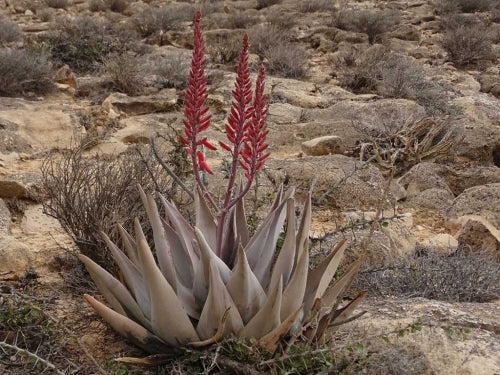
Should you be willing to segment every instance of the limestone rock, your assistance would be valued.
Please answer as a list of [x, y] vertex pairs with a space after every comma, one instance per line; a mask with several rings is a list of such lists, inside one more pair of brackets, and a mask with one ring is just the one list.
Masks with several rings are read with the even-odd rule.
[[486, 74], [479, 77], [479, 81], [481, 85], [481, 91], [486, 93], [490, 93], [494, 95], [495, 97], [500, 98], [500, 76], [498, 75]]
[[440, 233], [430, 238], [424, 240], [421, 244], [432, 249], [437, 251], [443, 254], [449, 254], [453, 252], [457, 249], [458, 245], [458, 241], [452, 236], [448, 234], [444, 233]]
[[343, 146], [343, 141], [341, 137], [335, 136], [323, 136], [302, 143], [301, 147], [303, 151], [306, 155], [315, 156], [319, 156], [333, 154], [342, 154], [345, 150]]
[[[280, 160], [270, 158], [266, 164], [268, 168], [268, 174], [277, 181], [287, 180], [290, 185], [302, 187], [307, 186], [317, 177], [315, 192], [317, 197], [328, 191], [326, 198], [329, 203], [345, 211], [371, 209], [377, 205], [380, 201], [385, 184], [385, 180], [380, 171], [372, 165], [361, 169], [361, 163], [356, 159], [340, 155], [327, 155], [329, 156], [305, 157], [294, 159]], [[395, 201], [389, 193], [388, 201]]]
[[43, 200], [42, 186], [41, 175], [33, 173], [27, 173], [23, 174], [9, 175], [0, 178], [0, 198], [13, 199], [29, 199], [35, 201], [39, 201]]
[[55, 82], [71, 86], [72, 88], [76, 88], [77, 84], [76, 83], [76, 77], [75, 75], [67, 65], [64, 65], [55, 72], [54, 78]]
[[500, 245], [499, 238], [494, 235], [495, 229], [497, 228], [492, 228], [492, 225], [486, 221], [481, 220], [467, 219], [463, 218], [465, 222], [457, 235], [458, 242], [463, 245], [465, 245], [472, 251], [484, 251], [496, 255], [500, 259]]
[[12, 236], [5, 234], [0, 234], [0, 272], [7, 271], [13, 271], [17, 273], [21, 273], [23, 272], [32, 265], [32, 256], [30, 253], [30, 248]]
[[483, 217], [492, 223], [496, 228], [500, 228], [500, 183], [493, 183], [474, 187], [466, 190], [455, 199], [448, 212], [448, 217], [451, 219], [456, 219], [465, 215], [477, 215]]
[[428, 189], [437, 189], [451, 191], [444, 178], [439, 175], [436, 170], [436, 164], [424, 162], [425, 163], [420, 163], [414, 166], [397, 181], [406, 189], [408, 197], [415, 196]]
[[[405, 367], [409, 371], [408, 363], [421, 364], [421, 368], [411, 368], [416, 371], [390, 372], [396, 374], [411, 373], [425, 375], [437, 374], [488, 375], [500, 373], [500, 359], [498, 355], [500, 344], [498, 337], [500, 330], [499, 320], [500, 306], [497, 302], [485, 303], [451, 303], [421, 298], [411, 298], [386, 297], [382, 298], [369, 298], [361, 304], [358, 311], [367, 311], [366, 314], [350, 323], [340, 327], [335, 335], [334, 341], [346, 336], [349, 343], [355, 342], [366, 343], [367, 337], [375, 337], [372, 349], [394, 353], [386, 358], [382, 372], [378, 366], [373, 372], [368, 369], [366, 373], [385, 373], [390, 361], [398, 361], [402, 355], [396, 355], [396, 351], [410, 357]], [[401, 335], [399, 332], [410, 327], [419, 327], [415, 330], [410, 330]], [[380, 338], [386, 336], [389, 342], [385, 343]], [[376, 355], [372, 351], [370, 355]]]
[[178, 97], [175, 89], [165, 89], [157, 94], [132, 97], [119, 93], [113, 93], [104, 100], [101, 107], [112, 117], [118, 117], [121, 115], [133, 116], [158, 112], [171, 112], [179, 109], [178, 104]]

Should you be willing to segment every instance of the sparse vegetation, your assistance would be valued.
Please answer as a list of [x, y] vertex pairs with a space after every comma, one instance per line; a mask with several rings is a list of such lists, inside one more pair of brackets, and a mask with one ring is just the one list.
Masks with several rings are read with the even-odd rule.
[[483, 12], [490, 10], [493, 4], [492, 0], [445, 0], [444, 2], [446, 7], [450, 9], [455, 8], [465, 13]]
[[207, 42], [207, 53], [211, 61], [218, 64], [223, 64], [234, 63], [237, 59], [240, 53], [241, 39], [239, 35], [233, 34], [231, 35], [221, 35], [211, 38]]
[[278, 4], [282, 2], [282, 0], [258, 0], [257, 3], [257, 8], [258, 10], [272, 6]]
[[362, 271], [355, 283], [355, 287], [368, 291], [373, 295], [396, 295], [414, 297], [420, 297], [455, 302], [482, 302], [498, 299], [500, 295], [500, 262], [491, 254], [479, 251], [460, 249], [449, 255], [443, 255], [432, 249], [423, 248], [408, 257], [397, 259], [390, 263], [378, 268], [370, 268]]
[[176, 6], [171, 5], [167, 7], [159, 8], [150, 7], [132, 18], [132, 23], [136, 31], [143, 37], [147, 37], [156, 33], [163, 32], [177, 28], [180, 22], [189, 21], [193, 20], [195, 9], [193, 5], [186, 3], [177, 3]]
[[48, 7], [56, 9], [66, 9], [69, 5], [69, 0], [45, 0]]
[[298, 45], [288, 42], [270, 48], [264, 53], [267, 60], [265, 65], [269, 73], [272, 74], [282, 76], [288, 78], [301, 78], [306, 74], [308, 54], [304, 48]]
[[49, 7], [45, 8], [38, 8], [36, 11], [36, 16], [43, 22], [49, 22], [53, 20], [55, 15], [55, 10], [52, 8], [47, 8]]
[[12, 96], [25, 94], [29, 92], [40, 94], [48, 92], [53, 87], [52, 78], [52, 68], [50, 63], [46, 54], [42, 53], [28, 51], [23, 49], [0, 49], [0, 95]]
[[156, 73], [159, 77], [163, 86], [169, 88], [171, 87], [179, 89], [185, 89], [187, 80], [186, 79], [189, 73], [189, 60], [180, 55], [171, 57], [164, 59], [160, 59], [156, 61], [154, 69]]
[[400, 18], [397, 12], [389, 10], [366, 10], [356, 11], [352, 10], [351, 12], [346, 12], [344, 13], [347, 18], [346, 23], [348, 30], [364, 33], [368, 35], [369, 43], [373, 44], [379, 40], [381, 35], [390, 31], [400, 22]]
[[110, 25], [104, 21], [88, 16], [82, 16], [75, 19], [65, 18], [58, 18], [55, 29], [40, 40], [47, 44], [51, 53], [53, 59], [60, 64], [65, 64], [78, 71], [90, 71], [102, 64], [107, 55], [116, 50], [116, 42], [114, 37], [110, 33]]
[[127, 53], [123, 53], [114, 55], [105, 60], [104, 65], [104, 69], [107, 75], [110, 79], [115, 89], [128, 95], [136, 95], [141, 92], [143, 85], [143, 80], [139, 63], [137, 58]]
[[449, 59], [458, 67], [462, 67], [473, 64], [476, 64], [482, 61], [492, 60], [493, 56], [492, 51], [492, 36], [488, 28], [482, 25], [471, 25], [465, 26], [452, 27], [444, 32], [442, 41], [442, 45], [448, 54]]
[[22, 37], [21, 31], [16, 22], [10, 20], [6, 17], [0, 14], [0, 46], [8, 44], [14, 42], [19, 41]]
[[[86, 145], [82, 145], [73, 149], [65, 151], [61, 157], [55, 154], [46, 159], [42, 167], [42, 173], [45, 191], [50, 199], [43, 207], [48, 214], [58, 219], [79, 247], [82, 253], [97, 261], [113, 268], [108, 253], [103, 250], [105, 246], [99, 232], [104, 231], [115, 241], [119, 242], [119, 234], [115, 225], [119, 223], [133, 232], [133, 217], [143, 218], [145, 213], [137, 195], [137, 183], [153, 191], [158, 191], [172, 198], [176, 197], [177, 202], [183, 204], [176, 196], [176, 187], [150, 154], [144, 150], [130, 150], [116, 157], [101, 155], [89, 158], [84, 157], [83, 153]], [[174, 170], [181, 176], [185, 173], [180, 165], [174, 166]], [[181, 149], [175, 148], [170, 153], [172, 162], [176, 160], [174, 154]], [[144, 227], [145, 233], [149, 236], [150, 229]]]

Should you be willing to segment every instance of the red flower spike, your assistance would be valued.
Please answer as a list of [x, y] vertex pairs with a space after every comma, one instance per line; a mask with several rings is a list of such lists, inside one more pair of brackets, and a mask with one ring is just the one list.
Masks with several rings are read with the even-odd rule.
[[213, 171], [205, 161], [204, 161], [200, 163], [200, 168], [210, 174], [213, 174]]
[[245, 32], [243, 39], [243, 47], [240, 53], [235, 89], [233, 91], [233, 100], [226, 128], [227, 139], [233, 144], [233, 157], [234, 161], [238, 161], [238, 156], [240, 149], [244, 143], [245, 132], [249, 121], [253, 112], [251, 104], [252, 94], [250, 76], [248, 65], [248, 36]]
[[[193, 157], [192, 161], [195, 174], [197, 173], [198, 167], [208, 172], [210, 169], [204, 160], [203, 153], [197, 150], [198, 146], [203, 145], [214, 151], [215, 147], [205, 139], [207, 138], [199, 139], [199, 133], [207, 129], [210, 124], [211, 115], [208, 113], [209, 109], [206, 103], [207, 96], [206, 91], [207, 79], [205, 73], [206, 60], [204, 55], [205, 47], [201, 29], [201, 13], [198, 9], [194, 23], [194, 46], [192, 55], [191, 66], [185, 97], [184, 119], [185, 133], [186, 137], [181, 137], [181, 141], [188, 146], [187, 151]], [[196, 157], [198, 157], [198, 163], [196, 163]]]
[[230, 152], [231, 152], [231, 148], [227, 145], [224, 143], [220, 141], [219, 140], [219, 145], [224, 149]]
[[252, 118], [248, 125], [246, 132], [244, 149], [245, 155], [249, 157], [248, 165], [250, 166], [250, 174], [252, 175], [263, 166], [265, 160], [269, 157], [269, 153], [264, 155], [263, 153], [267, 148], [266, 138], [268, 133], [266, 129], [267, 109], [264, 92], [265, 86], [265, 70], [264, 65], [260, 67], [256, 83]]

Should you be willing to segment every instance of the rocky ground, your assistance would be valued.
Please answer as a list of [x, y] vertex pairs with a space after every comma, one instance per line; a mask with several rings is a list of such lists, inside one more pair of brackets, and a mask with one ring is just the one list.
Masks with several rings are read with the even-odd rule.
[[[455, 22], [479, 24], [488, 31], [489, 54], [461, 65], [442, 42], [455, 15], [430, 0], [333, 2], [327, 1], [241, 1], [202, 2], [209, 63], [209, 103], [214, 120], [208, 138], [222, 141], [234, 79], [237, 42], [246, 28], [256, 47], [251, 56], [254, 73], [261, 59], [267, 66], [268, 123], [271, 156], [261, 177], [255, 205], [266, 205], [273, 187], [282, 182], [306, 190], [315, 179], [312, 250], [321, 256], [333, 241], [347, 237], [354, 255], [368, 251], [368, 271], [421, 249], [448, 255], [458, 248], [492, 255], [492, 265], [500, 256], [500, 19], [498, 7], [465, 14]], [[58, 8], [57, 2], [0, 0], [0, 22], [14, 21], [23, 36], [9, 40], [0, 36], [1, 51], [52, 46], [49, 54], [51, 90], [41, 93], [32, 88], [3, 94], [0, 86], [0, 317], [10, 323], [0, 326], [0, 340], [11, 339], [20, 325], [24, 336], [15, 339], [67, 373], [133, 373], [133, 369], [111, 362], [118, 355], [142, 355], [115, 336], [82, 301], [81, 294], [92, 289], [71, 255], [78, 251], [77, 243], [43, 207], [48, 203], [40, 168], [48, 156], [62, 157], [65, 149], [86, 141], [84, 158], [112, 157], [132, 147], [146, 145], [154, 134], [171, 135], [182, 128], [183, 83], [191, 46], [192, 2], [156, 1], [128, 1], [122, 10], [116, 2], [73, 0]], [[345, 373], [396, 374], [500, 374], [499, 279], [485, 302], [440, 301], [403, 294], [389, 297], [372, 295], [361, 307], [368, 313], [333, 333], [335, 354], [354, 363]], [[85, 15], [107, 23], [115, 51], [82, 69], [71, 57], [63, 62], [46, 35], [63, 30], [59, 17], [69, 17], [74, 22]], [[352, 14], [367, 11], [385, 11], [384, 19], [395, 18], [373, 39], [352, 20]], [[176, 10], [175, 27], [143, 32], [149, 7], [165, 7]], [[11, 374], [42, 373], [43, 365], [32, 365], [10, 353], [0, 353], [0, 372]], [[208, 182], [216, 190], [224, 176], [224, 154], [221, 150], [207, 153], [217, 175]], [[276, 48], [261, 49], [276, 35]], [[29, 338], [25, 327], [38, 324]], [[368, 235], [371, 241], [367, 248], [362, 245]]]

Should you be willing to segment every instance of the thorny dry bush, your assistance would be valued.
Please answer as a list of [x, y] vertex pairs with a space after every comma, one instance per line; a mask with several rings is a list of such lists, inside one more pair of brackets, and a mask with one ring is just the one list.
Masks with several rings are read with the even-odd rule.
[[474, 251], [461, 248], [449, 255], [441, 254], [434, 249], [420, 248], [411, 255], [403, 257], [381, 267], [369, 268], [361, 272], [353, 286], [363, 290], [368, 290], [370, 294], [379, 296], [396, 295], [408, 297], [420, 297], [455, 302], [486, 302], [500, 298], [500, 262], [491, 254], [480, 250]]
[[362, 160], [376, 162], [380, 167], [391, 169], [395, 168], [395, 173], [398, 174], [423, 161], [430, 161], [449, 156], [450, 150], [461, 142], [459, 135], [450, 127], [448, 120], [429, 118], [418, 119], [396, 119], [386, 118], [372, 127], [363, 126], [358, 120], [353, 119], [353, 126], [361, 133], [366, 135], [365, 140], [361, 142], [353, 152]]
[[140, 94], [143, 88], [143, 78], [141, 70], [141, 67], [137, 58], [127, 53], [118, 53], [120, 54], [113, 55], [107, 58], [104, 62], [104, 69], [107, 75], [110, 79], [114, 89], [131, 96]]
[[[101, 263], [113, 267], [99, 232], [103, 231], [114, 241], [121, 243], [116, 224], [120, 224], [128, 231], [133, 232], [133, 221], [135, 217], [144, 222], [145, 214], [143, 206], [137, 193], [137, 184], [150, 191], [156, 191], [175, 201], [181, 207], [188, 200], [173, 181], [161, 168], [147, 149], [136, 147], [117, 156], [101, 155], [86, 158], [84, 154], [85, 144], [64, 151], [60, 154], [54, 153], [45, 160], [41, 170], [45, 190], [50, 200], [43, 205], [46, 213], [58, 219], [67, 232], [71, 235], [83, 254]], [[174, 142], [174, 146], [167, 154], [173, 171], [182, 178], [186, 175], [187, 167], [182, 156], [182, 147]], [[150, 234], [150, 228], [144, 228], [146, 233]]]
[[192, 4], [184, 3], [177, 3], [174, 5], [160, 8], [148, 7], [141, 12], [130, 19], [131, 25], [142, 37], [147, 37], [157, 33], [173, 30], [179, 27], [179, 23], [187, 21], [191, 21], [194, 16], [195, 8]]
[[493, 37], [489, 28], [482, 24], [459, 25], [455, 25], [448, 23], [449, 28], [443, 32], [442, 46], [446, 51], [451, 62], [458, 67], [463, 67], [469, 65], [476, 64], [483, 61], [489, 61], [494, 59], [493, 50], [492, 52]]
[[375, 45], [362, 52], [354, 48], [349, 49], [340, 53], [333, 62], [340, 70], [340, 82], [341, 86], [350, 90], [355, 93], [376, 93], [385, 97], [398, 98], [413, 100], [425, 107], [428, 115], [445, 114], [455, 114], [459, 112], [457, 108], [447, 102], [447, 86], [434, 82], [426, 77], [426, 72], [416, 61], [409, 57], [392, 52], [380, 45]]

